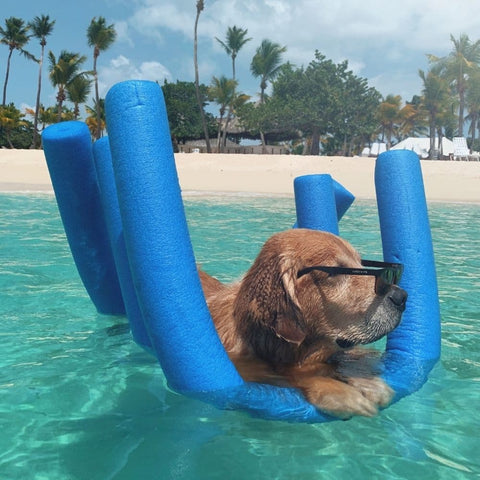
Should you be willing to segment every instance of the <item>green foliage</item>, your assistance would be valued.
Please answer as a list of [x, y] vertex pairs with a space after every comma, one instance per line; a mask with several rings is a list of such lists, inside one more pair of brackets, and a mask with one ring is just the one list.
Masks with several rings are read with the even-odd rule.
[[432, 72], [444, 79], [451, 87], [458, 97], [458, 135], [463, 137], [465, 97], [468, 87], [468, 79], [471, 74], [480, 68], [480, 39], [473, 43], [466, 34], [461, 34], [458, 39], [454, 38], [451, 34], [450, 38], [453, 45], [452, 51], [446, 57], [437, 57], [433, 55], [427, 55], [432, 68]]
[[46, 42], [46, 37], [51, 35], [56, 21], [50, 19], [49, 15], [43, 15], [34, 17], [33, 21], [29, 22], [28, 25], [34, 37], [40, 40], [41, 46], [45, 46]]
[[[233, 81], [223, 74], [213, 78], [210, 88], [199, 84], [197, 55], [197, 27], [199, 16], [206, 6], [204, 0], [197, 0], [194, 36], [195, 83], [187, 82], [165, 83], [163, 87], [173, 144], [217, 134], [219, 146], [225, 143], [229, 125], [234, 125], [235, 137], [261, 139], [262, 143], [287, 142], [295, 152], [352, 155], [360, 152], [364, 145], [379, 139], [390, 145], [408, 136], [423, 135], [429, 130], [432, 145], [436, 136], [462, 136], [465, 119], [470, 145], [478, 149], [480, 125], [480, 40], [471, 41], [467, 35], [451, 36], [452, 50], [442, 57], [427, 55], [430, 64], [427, 72], [419, 71], [424, 84], [420, 95], [414, 96], [411, 102], [403, 102], [400, 96], [393, 94], [382, 98], [377, 90], [369, 86], [367, 80], [352, 74], [346, 61], [337, 64], [317, 51], [309, 65], [298, 67], [282, 61], [288, 47], [263, 39], [250, 62], [250, 73], [259, 79], [260, 87], [259, 101], [248, 103], [248, 97], [238, 93], [238, 85], [235, 80], [235, 60], [240, 50], [249, 41], [248, 30], [235, 26], [227, 28], [224, 40], [216, 39], [231, 59]], [[10, 58], [15, 51], [39, 63], [36, 108], [27, 112], [34, 120], [32, 146], [39, 146], [38, 134], [47, 124], [79, 117], [79, 104], [85, 103], [92, 84], [95, 88], [94, 108], [99, 107], [95, 119], [93, 111], [86, 117], [95, 139], [99, 137], [105, 123], [99, 96], [96, 62], [100, 52], [109, 48], [116, 39], [115, 27], [100, 16], [92, 19], [87, 30], [87, 44], [93, 48], [93, 70], [86, 72], [79, 69], [87, 57], [64, 49], [57, 58], [49, 51], [49, 79], [57, 90], [57, 116], [53, 119], [54, 107], [44, 108], [40, 103], [43, 56], [47, 38], [53, 31], [56, 22], [47, 15], [41, 15], [28, 22], [16, 17], [6, 18], [0, 29], [0, 43], [7, 47], [3, 100], [4, 106], [10, 69]], [[16, 119], [9, 107], [2, 111], [3, 122], [0, 134], [2, 146], [20, 145], [31, 132], [31, 124], [22, 118]], [[202, 114], [208, 101], [217, 103], [219, 107], [220, 125], [210, 113], [205, 115], [206, 120], [202, 128]], [[38, 59], [24, 48], [32, 38], [37, 38], [42, 48]], [[73, 103], [72, 109], [64, 105], [66, 99]], [[271, 85], [270, 97], [265, 89]], [[244, 132], [238, 132], [238, 125]]]
[[278, 138], [292, 140], [300, 135], [311, 138], [310, 154], [319, 154], [320, 139], [330, 138], [329, 146], [335, 145], [334, 150], [341, 150], [346, 154], [360, 145], [373, 134], [376, 128], [375, 115], [380, 99], [380, 94], [374, 89], [370, 87], [365, 79], [357, 77], [349, 70], [347, 62], [336, 64], [317, 51], [314, 60], [306, 67], [295, 68], [290, 64], [286, 64], [279, 68], [277, 78], [272, 82], [273, 90], [271, 98], [258, 105], [248, 104], [238, 111], [242, 123], [252, 134], [263, 130], [267, 136], [274, 134]]
[[[171, 136], [174, 148], [177, 149], [179, 143], [184, 143], [188, 140], [198, 139], [203, 137], [203, 129], [200, 110], [196, 99], [195, 84], [191, 82], [177, 81], [175, 84], [165, 81], [162, 87], [166, 105]], [[210, 134], [214, 135], [216, 131], [216, 122], [212, 115], [207, 114], [207, 123]], [[201, 95], [206, 99], [208, 90], [205, 85], [199, 85]]]
[[5, 45], [9, 48], [9, 53], [7, 59], [7, 64], [3, 92], [2, 105], [6, 105], [6, 98], [7, 86], [9, 78], [10, 68], [10, 62], [13, 52], [17, 50], [28, 59], [37, 61], [33, 55], [23, 48], [28, 42], [30, 38], [28, 31], [30, 27], [21, 19], [16, 17], [10, 17], [5, 20], [5, 28], [0, 27], [0, 43]]
[[261, 90], [260, 101], [262, 104], [264, 101], [264, 93], [267, 86], [267, 82], [273, 80], [278, 74], [282, 65], [282, 56], [285, 51], [286, 53], [286, 46], [282, 47], [278, 44], [265, 39], [257, 49], [250, 66], [250, 71], [254, 77], [260, 77], [261, 80], [260, 85]]
[[91, 89], [91, 81], [88, 77], [84, 76], [77, 76], [66, 86], [68, 100], [74, 104], [74, 111], [75, 119], [77, 119], [79, 115], [79, 104], [82, 104], [86, 102], [90, 93]]
[[[97, 19], [93, 18], [87, 30], [87, 37], [88, 45], [93, 48], [93, 71], [95, 90], [95, 102], [96, 106], [100, 106], [100, 101], [98, 84], [97, 61], [101, 51], [107, 50], [115, 41], [117, 34], [113, 24], [107, 26], [106, 19], [101, 16]], [[99, 139], [103, 133], [102, 126], [101, 112], [98, 110], [96, 113], [96, 129], [94, 138]]]
[[231, 57], [232, 61], [232, 74], [234, 80], [236, 77], [235, 61], [239, 51], [251, 38], [246, 38], [248, 31], [247, 29], [242, 29], [235, 26], [231, 27], [228, 27], [225, 42], [215, 37], [217, 41], [224, 49], [227, 54]]
[[94, 48], [94, 56], [98, 56], [100, 51], [106, 50], [114, 43], [117, 34], [113, 24], [107, 26], [106, 19], [101, 16], [97, 19], [93, 18], [87, 30], [87, 41], [89, 46]]
[[0, 147], [15, 148], [28, 148], [31, 142], [33, 131], [33, 125], [29, 122], [24, 120], [24, 116], [12, 103], [4, 106], [0, 106]]
[[66, 91], [71, 83], [79, 76], [85, 76], [87, 72], [80, 72], [80, 68], [87, 58], [77, 53], [62, 50], [58, 58], [50, 51], [48, 55], [49, 61], [49, 77], [53, 86], [58, 88], [57, 94], [58, 116], [58, 121], [61, 121], [61, 114], [64, 102], [66, 98]]
[[208, 99], [217, 103], [220, 107], [220, 116], [222, 119], [225, 114], [228, 107], [231, 106], [235, 97], [235, 90], [237, 86], [237, 82], [233, 79], [229, 79], [224, 76], [218, 78], [214, 76], [211, 84], [207, 91]]

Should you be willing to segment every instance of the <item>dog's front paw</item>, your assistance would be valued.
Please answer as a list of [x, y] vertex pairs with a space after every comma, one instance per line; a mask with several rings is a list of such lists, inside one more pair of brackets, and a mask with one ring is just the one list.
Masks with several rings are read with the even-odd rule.
[[379, 407], [385, 407], [389, 405], [393, 398], [394, 392], [381, 378], [377, 377], [364, 378], [360, 377], [349, 377], [346, 382], [360, 392], [366, 398]]
[[329, 388], [319, 388], [313, 384], [303, 390], [309, 402], [313, 404], [320, 410], [330, 415], [343, 419], [348, 419], [355, 415], [371, 417], [375, 416], [378, 412], [378, 404], [370, 399], [358, 389], [344, 383], [338, 382], [334, 385], [330, 382]]

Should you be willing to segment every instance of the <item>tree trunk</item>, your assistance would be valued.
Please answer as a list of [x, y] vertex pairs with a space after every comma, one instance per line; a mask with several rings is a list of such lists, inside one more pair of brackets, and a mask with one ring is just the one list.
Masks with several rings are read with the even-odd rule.
[[197, 34], [198, 22], [201, 11], [203, 8], [203, 4], [199, 6], [200, 2], [197, 2], [197, 13], [195, 21], [194, 30], [194, 58], [195, 80], [195, 88], [198, 106], [199, 106], [202, 125], [205, 139], [206, 143], [206, 147], [207, 153], [211, 153], [210, 138], [209, 140], [208, 129], [206, 122], [205, 115], [203, 107], [203, 103], [200, 92], [199, 83], [198, 60], [197, 56], [198, 46]]
[[229, 108], [225, 122], [224, 128], [223, 129], [221, 143], [222, 147], [226, 147], [226, 143], [228, 126], [232, 117], [232, 110], [233, 109]]
[[94, 55], [94, 62], [93, 66], [95, 86], [96, 111], [96, 119], [97, 121], [95, 138], [98, 140], [101, 136], [101, 116], [99, 94], [98, 83], [97, 64], [97, 60], [99, 53], [95, 46]]
[[222, 151], [222, 147], [221, 149], [222, 143], [222, 138], [223, 118], [223, 112], [220, 116], [218, 129], [217, 136], [217, 153], [221, 153]]
[[309, 155], [310, 151], [310, 143], [309, 138], [305, 138], [303, 144], [302, 155]]
[[432, 116], [429, 129], [430, 131], [430, 142], [429, 159], [433, 159], [434, 152], [435, 148], [435, 134], [436, 136], [435, 128], [436, 120], [435, 122], [435, 117]]
[[6, 93], [9, 76], [10, 64], [11, 57], [13, 52], [13, 49], [10, 49], [10, 50], [7, 61], [7, 66], [4, 85], [3, 91], [3, 95], [2, 106], [5, 106], [6, 104]]
[[57, 120], [59, 124], [61, 121], [62, 110], [63, 106], [63, 102], [65, 99], [65, 93], [64, 89], [62, 85], [61, 86], [60, 84], [59, 89], [57, 96], [58, 105], [57, 116]]
[[39, 62], [38, 88], [37, 91], [36, 103], [34, 119], [33, 134], [32, 143], [30, 148], [36, 148], [38, 139], [38, 121], [40, 106], [41, 89], [42, 81], [42, 70], [44, 54], [44, 46], [42, 42], [41, 56]]
[[464, 91], [461, 87], [459, 90], [459, 118], [458, 131], [458, 135], [459, 137], [463, 137], [463, 133], [464, 115], [464, 102], [465, 104], [464, 95]]
[[436, 159], [442, 159], [443, 157], [443, 132], [441, 126], [438, 131], [438, 144], [437, 148], [438, 154]]
[[262, 154], [265, 154], [266, 152], [266, 143], [265, 136], [263, 131], [260, 131], [260, 135], [262, 148]]
[[319, 155], [320, 151], [319, 145], [320, 141], [320, 132], [318, 127], [314, 127], [313, 129], [312, 136], [312, 140], [310, 152], [311, 155]]
[[6, 134], [6, 138], [10, 149], [14, 149], [15, 148], [11, 140], [10, 132], [7, 129]]
[[476, 139], [477, 119], [477, 115], [473, 115], [471, 121], [471, 130], [472, 136], [470, 150], [470, 154], [473, 154], [474, 146]]

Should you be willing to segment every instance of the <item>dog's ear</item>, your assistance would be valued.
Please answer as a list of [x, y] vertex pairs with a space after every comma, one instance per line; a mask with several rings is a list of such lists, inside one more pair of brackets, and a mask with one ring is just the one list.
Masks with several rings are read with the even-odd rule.
[[245, 322], [253, 322], [258, 326], [268, 327], [279, 337], [290, 343], [298, 345], [302, 343], [306, 335], [305, 326], [302, 311], [296, 293], [297, 269], [294, 262], [287, 256], [277, 255], [267, 259], [257, 258], [242, 282], [235, 306], [235, 314]]
[[297, 269], [294, 262], [287, 257], [280, 257], [279, 262], [279, 269], [281, 273], [281, 281], [285, 295], [278, 303], [278, 310], [275, 323], [274, 330], [278, 336], [291, 343], [298, 345], [302, 343], [306, 335], [303, 316], [297, 297], [296, 290]]

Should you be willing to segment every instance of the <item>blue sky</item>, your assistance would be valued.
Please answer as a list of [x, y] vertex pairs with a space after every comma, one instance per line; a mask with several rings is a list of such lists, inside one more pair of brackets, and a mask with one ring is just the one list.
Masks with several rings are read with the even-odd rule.
[[[362, 0], [245, 0], [205, 0], [205, 9], [201, 14], [199, 26], [199, 48], [200, 80], [208, 85], [213, 75], [230, 75], [231, 69], [230, 60], [214, 38], [224, 39], [227, 28], [234, 25], [247, 29], [252, 40], [240, 51], [237, 61], [237, 74], [240, 90], [255, 97], [259, 90], [259, 81], [250, 75], [249, 66], [255, 50], [265, 37], [287, 47], [284, 59], [298, 66], [307, 64], [313, 59], [316, 48], [337, 63], [347, 58], [354, 73], [365, 78], [384, 95], [400, 94], [405, 101], [422, 91], [418, 70], [428, 68], [425, 53], [431, 53], [441, 56], [448, 54], [452, 47], [450, 34], [456, 37], [465, 32], [474, 41], [480, 38], [480, 20], [478, 0]], [[103, 16], [117, 27], [118, 37], [114, 45], [99, 56], [100, 93], [103, 97], [110, 87], [119, 81], [136, 78], [162, 81], [193, 80], [193, 29], [197, 0], [1, 0], [2, 7], [0, 21], [4, 26], [4, 19], [13, 15], [28, 21], [37, 15], [47, 14], [56, 21], [54, 32], [48, 39], [47, 50], [52, 50], [56, 56], [64, 49], [87, 55], [86, 70], [92, 67], [92, 53], [86, 43], [86, 30], [93, 17]], [[7, 92], [7, 102], [14, 101], [18, 107], [34, 106], [38, 66], [15, 53], [12, 59], [11, 74]], [[55, 104], [55, 93], [49, 82], [45, 68], [41, 102], [47, 106]], [[8, 48], [0, 44], [0, 80], [3, 87]], [[33, 38], [26, 48], [36, 56], [41, 48]]]

